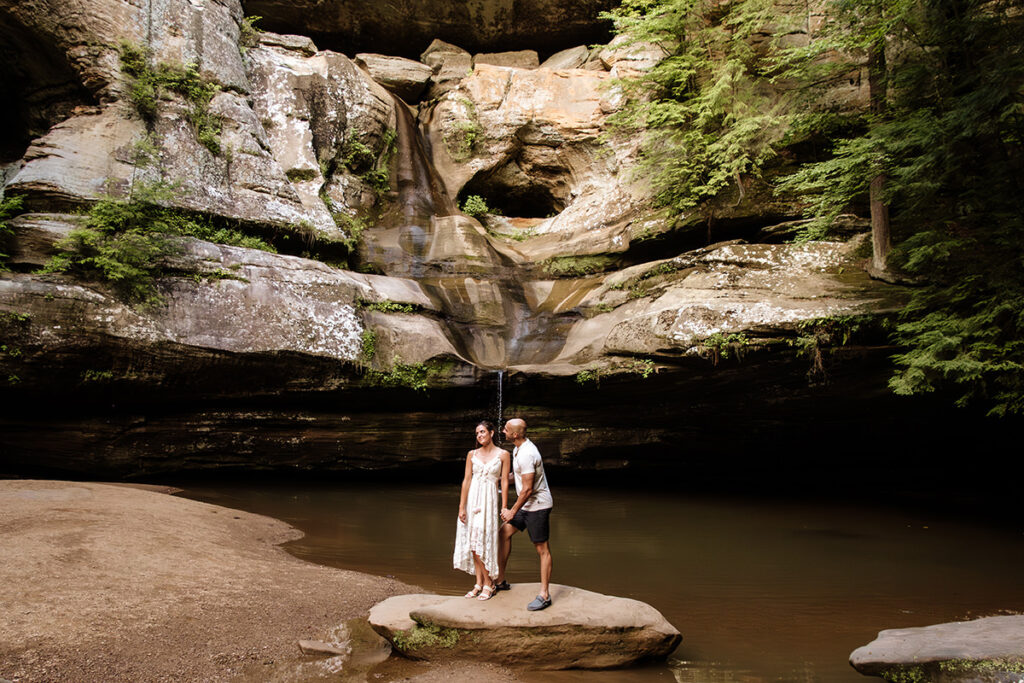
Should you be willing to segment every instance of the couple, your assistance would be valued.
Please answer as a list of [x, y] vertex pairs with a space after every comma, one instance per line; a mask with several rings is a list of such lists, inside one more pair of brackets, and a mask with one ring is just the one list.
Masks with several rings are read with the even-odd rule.
[[[526, 422], [518, 418], [507, 421], [503, 431], [506, 439], [516, 444], [512, 455], [494, 444], [495, 426], [489, 421], [481, 421], [475, 428], [476, 439], [480, 447], [468, 453], [460, 501], [453, 566], [476, 576], [476, 584], [465, 597], [487, 600], [499, 591], [511, 588], [504, 577], [513, 535], [526, 528], [540, 558], [541, 592], [526, 608], [531, 611], [542, 610], [551, 605], [549, 586], [552, 562], [548, 541], [552, 501], [539, 452], [536, 447], [526, 436]], [[514, 476], [518, 496], [512, 507], [508, 508], [508, 486], [510, 469]], [[498, 505], [499, 487], [501, 503], [500, 516]]]

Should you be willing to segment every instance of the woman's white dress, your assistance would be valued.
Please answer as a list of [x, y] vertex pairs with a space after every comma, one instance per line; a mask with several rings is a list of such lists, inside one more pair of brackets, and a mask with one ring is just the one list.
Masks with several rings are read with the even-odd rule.
[[498, 530], [500, 523], [498, 504], [499, 500], [498, 484], [501, 472], [501, 457], [496, 457], [485, 463], [474, 454], [471, 459], [472, 463], [472, 476], [466, 504], [467, 522], [458, 520], [455, 547], [453, 559], [454, 567], [471, 574], [476, 573], [472, 555], [473, 551], [480, 557], [487, 571], [492, 577], [498, 574]]

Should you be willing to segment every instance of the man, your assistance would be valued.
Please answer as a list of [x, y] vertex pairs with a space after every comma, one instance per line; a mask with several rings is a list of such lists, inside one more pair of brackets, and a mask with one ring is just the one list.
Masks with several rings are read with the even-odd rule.
[[511, 549], [512, 536], [519, 531], [527, 530], [540, 558], [541, 593], [526, 607], [531, 611], [543, 610], [552, 604], [549, 587], [552, 568], [552, 559], [549, 546], [549, 518], [553, 503], [538, 448], [526, 437], [526, 424], [524, 420], [516, 418], [506, 422], [503, 432], [506, 438], [514, 443], [512, 470], [518, 495], [513, 507], [501, 509], [501, 519], [506, 522], [499, 531], [499, 575], [496, 582], [496, 590], [506, 590], [510, 588], [504, 576]]

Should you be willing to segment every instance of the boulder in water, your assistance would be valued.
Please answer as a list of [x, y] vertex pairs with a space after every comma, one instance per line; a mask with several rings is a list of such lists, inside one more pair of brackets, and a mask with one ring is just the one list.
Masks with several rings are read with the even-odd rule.
[[371, 610], [369, 620], [372, 627], [391, 642], [396, 650], [409, 657], [428, 660], [468, 659], [526, 666], [539, 669], [604, 668], [628, 665], [645, 659], [666, 657], [681, 641], [681, 634], [652, 606], [636, 600], [600, 594], [565, 585], [551, 584], [552, 606], [540, 612], [529, 612], [524, 607], [539, 592], [540, 584], [523, 583], [484, 602], [460, 597], [417, 594], [397, 596], [379, 603]]
[[1016, 683], [1024, 678], [1024, 614], [983, 618], [971, 621], [946, 623], [926, 627], [883, 630], [874, 641], [855, 650], [850, 657], [850, 664], [861, 673], [870, 676], [879, 676], [887, 680], [940, 681], [951, 683], [981, 682], [986, 683]]

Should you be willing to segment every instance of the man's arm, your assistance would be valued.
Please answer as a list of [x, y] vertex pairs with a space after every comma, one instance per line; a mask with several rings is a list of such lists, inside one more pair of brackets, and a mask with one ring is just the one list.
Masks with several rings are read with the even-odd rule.
[[507, 522], [511, 520], [533, 493], [533, 486], [535, 477], [535, 473], [522, 474], [522, 487], [515, 503], [511, 509], [506, 510], [501, 513], [501, 519]]

